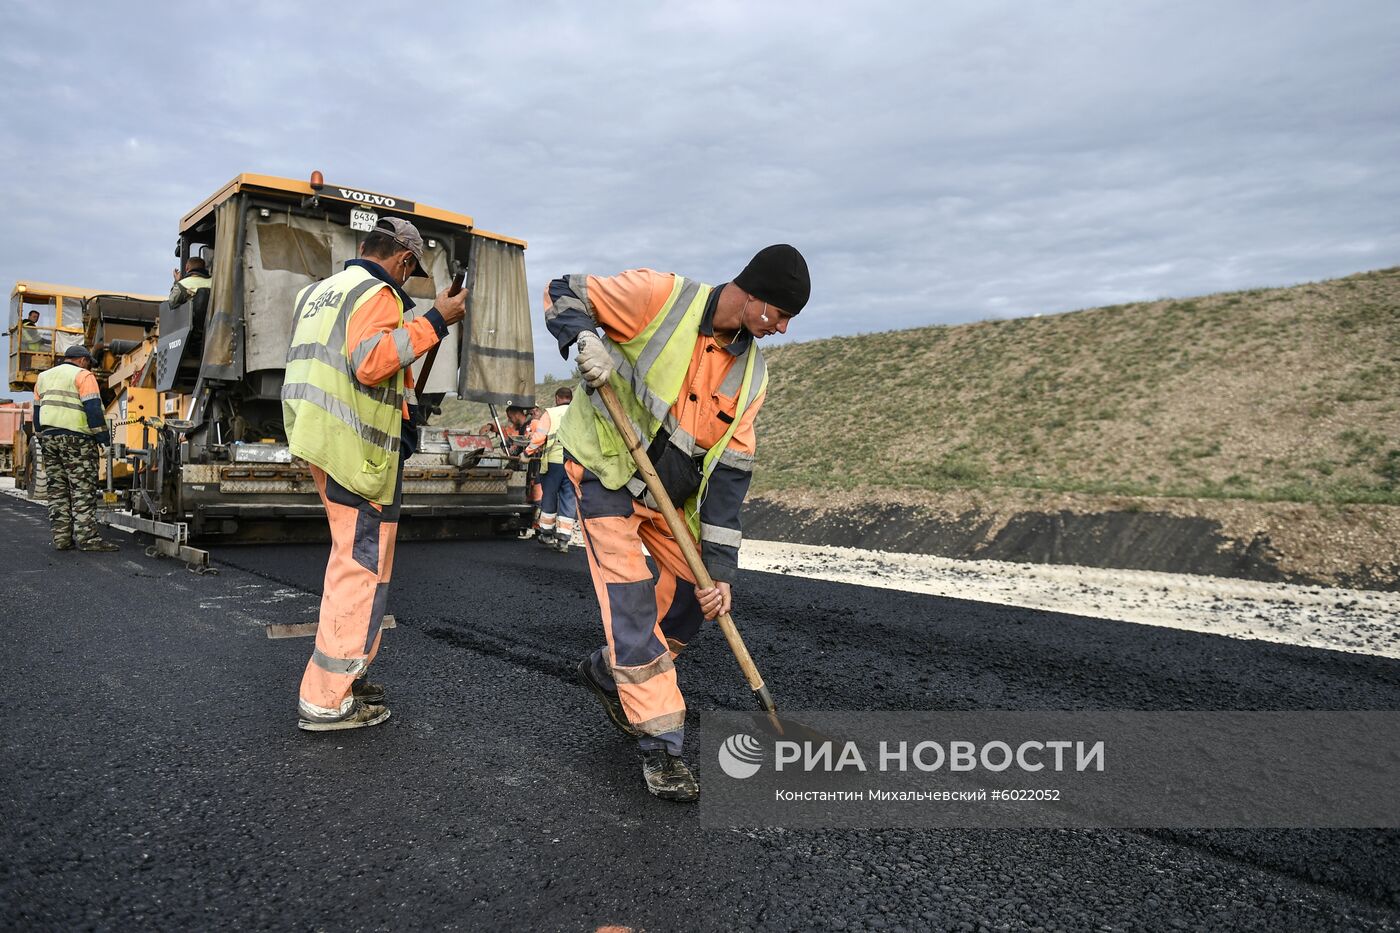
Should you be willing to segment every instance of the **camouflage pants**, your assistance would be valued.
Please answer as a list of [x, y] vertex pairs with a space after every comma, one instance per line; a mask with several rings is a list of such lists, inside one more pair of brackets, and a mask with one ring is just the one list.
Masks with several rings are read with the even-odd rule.
[[55, 546], [82, 546], [101, 541], [96, 522], [96, 501], [98, 490], [99, 445], [93, 440], [73, 435], [41, 436], [40, 441], [48, 494], [49, 516]]

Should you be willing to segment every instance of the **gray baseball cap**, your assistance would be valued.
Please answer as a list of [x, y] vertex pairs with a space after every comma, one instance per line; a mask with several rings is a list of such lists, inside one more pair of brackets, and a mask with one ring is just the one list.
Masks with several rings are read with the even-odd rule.
[[376, 224], [375, 231], [388, 235], [413, 255], [417, 262], [412, 276], [430, 277], [425, 267], [424, 246], [423, 238], [413, 223], [396, 217], [381, 217]]
[[81, 345], [74, 345], [67, 348], [64, 353], [64, 359], [85, 359], [90, 362], [95, 362], [95, 359], [87, 348]]

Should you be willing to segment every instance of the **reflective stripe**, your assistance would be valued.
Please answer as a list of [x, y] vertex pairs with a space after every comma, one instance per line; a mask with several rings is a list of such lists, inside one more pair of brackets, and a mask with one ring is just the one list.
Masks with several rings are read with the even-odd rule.
[[308, 383], [295, 383], [284, 386], [282, 400], [304, 400], [356, 429], [362, 439], [373, 445], [392, 452], [399, 450], [400, 440], [399, 435], [389, 435], [370, 426], [361, 424], [353, 408], [319, 388]]
[[683, 729], [685, 720], [685, 711], [673, 712], [638, 723], [633, 723], [634, 728], [647, 735], [655, 736]]
[[364, 657], [349, 659], [334, 658], [323, 653], [318, 647], [313, 650], [312, 661], [319, 667], [332, 674], [347, 675], [358, 675], [368, 667], [368, 661]]
[[41, 399], [40, 404], [46, 408], [57, 407], [72, 409], [81, 412], [85, 412], [85, 408], [80, 403], [76, 403], [64, 400], [52, 400], [46, 395]]
[[310, 720], [317, 720], [334, 721], [345, 717], [350, 711], [353, 706], [353, 695], [347, 696], [338, 709], [322, 707], [299, 698], [298, 709], [302, 718]]
[[752, 472], [754, 467], [755, 455], [727, 447], [720, 455], [718, 462], [722, 464], [744, 472]]
[[701, 447], [693, 436], [682, 428], [673, 414], [669, 412], [663, 422], [663, 429], [669, 433], [671, 444], [676, 447], [688, 456], [694, 457], [698, 453], [703, 453], [705, 449]]
[[288, 354], [288, 362], [312, 359], [327, 365], [346, 375], [358, 391], [384, 404], [398, 408], [404, 399], [395, 392], [392, 385], [378, 385], [368, 386], [355, 378], [344, 358], [323, 344], [309, 343], [292, 347]]
[[352, 373], [356, 373], [365, 360], [379, 345], [387, 333], [381, 333], [371, 340], [364, 340], [358, 345], [350, 356], [349, 361]]
[[98, 393], [95, 392], [91, 393], [86, 393], [81, 395], [80, 397], [82, 401], [98, 400], [100, 398]]
[[687, 279], [682, 286], [666, 317], [656, 329], [638, 356], [634, 369], [643, 373], [647, 372], [656, 361], [666, 344], [675, 333], [677, 328], [686, 315], [702, 286], [699, 282]]
[[310, 296], [316, 288], [316, 283], [305, 287], [299, 295], [297, 301], [294, 311], [291, 330], [294, 334], [300, 320], [301, 314]]
[[[719, 394], [727, 396], [737, 396], [741, 388], [746, 364], [745, 356], [737, 357], [718, 389]], [[766, 373], [766, 364], [762, 355], [756, 346], [752, 345], [746, 353], [757, 353], [748, 398], [742, 402], [744, 408], [753, 402], [761, 390]]]
[[412, 334], [405, 328], [398, 328], [390, 332], [397, 354], [400, 367], [405, 367], [411, 364], [415, 358], [414, 350], [412, 344]]
[[621, 684], [638, 684], [643, 683], [658, 675], [674, 669], [674, 665], [669, 653], [663, 653], [652, 661], [640, 666], [625, 667], [617, 665], [611, 666], [611, 672], [615, 682]]
[[582, 304], [586, 313], [592, 318], [596, 319], [591, 303], [588, 298], [588, 287], [587, 282], [588, 276], [584, 274], [570, 274], [566, 280], [569, 288]]
[[741, 531], [711, 524], [701, 523], [701, 540], [723, 546], [736, 547], [741, 546], [742, 536]]
[[78, 392], [60, 389], [50, 389], [44, 392], [43, 398], [45, 402], [51, 397], [56, 397], [76, 399], [80, 399], [81, 397]]

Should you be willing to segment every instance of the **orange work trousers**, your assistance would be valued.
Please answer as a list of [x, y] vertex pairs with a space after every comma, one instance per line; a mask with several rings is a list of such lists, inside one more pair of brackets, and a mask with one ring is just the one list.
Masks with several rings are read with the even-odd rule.
[[[674, 662], [681, 650], [697, 636], [704, 618], [695, 595], [695, 580], [661, 513], [633, 498], [626, 490], [608, 490], [593, 473], [571, 459], [564, 465], [577, 493], [578, 514], [595, 591], [599, 601], [606, 643], [590, 657], [594, 677], [606, 687], [615, 687], [629, 722], [642, 734], [638, 744], [644, 749], [663, 748], [680, 755], [684, 737], [685, 703], [677, 682]], [[643, 544], [655, 560], [657, 571], [655, 577], [646, 563]]]
[[371, 502], [343, 487], [324, 471], [313, 465], [310, 469], [327, 514], [332, 544], [325, 576], [315, 647], [300, 684], [299, 713], [305, 719], [333, 720], [350, 713], [352, 682], [364, 673], [378, 652], [392, 569], [401, 500], [402, 480], [401, 465], [392, 504], [386, 506]]

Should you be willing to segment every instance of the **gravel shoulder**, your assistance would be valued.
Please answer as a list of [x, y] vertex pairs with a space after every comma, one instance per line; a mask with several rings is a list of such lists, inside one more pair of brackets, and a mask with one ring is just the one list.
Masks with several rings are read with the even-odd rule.
[[1400, 594], [1170, 573], [1058, 565], [962, 560], [919, 554], [746, 540], [740, 554], [743, 569], [1053, 612], [1239, 638], [1400, 658]]

